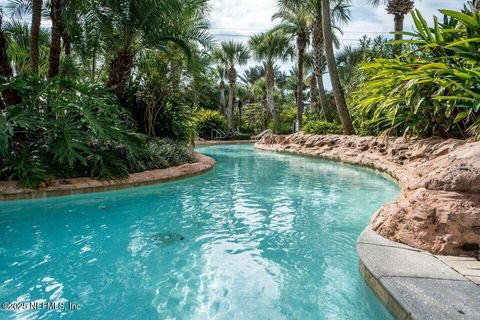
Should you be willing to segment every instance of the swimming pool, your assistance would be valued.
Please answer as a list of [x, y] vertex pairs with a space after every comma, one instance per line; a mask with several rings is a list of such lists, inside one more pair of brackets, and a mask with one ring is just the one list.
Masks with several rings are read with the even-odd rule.
[[57, 302], [57, 306], [41, 304], [40, 309], [0, 310], [0, 318], [10, 318], [145, 319], [393, 319], [365, 284], [358, 270], [358, 258], [355, 251], [356, 239], [368, 223], [371, 216], [381, 205], [397, 196], [399, 188], [393, 181], [364, 169], [323, 160], [257, 151], [250, 145], [226, 145], [200, 148], [200, 152], [217, 159], [215, 171], [191, 179], [141, 188], [78, 196], [0, 203], [0, 302]]

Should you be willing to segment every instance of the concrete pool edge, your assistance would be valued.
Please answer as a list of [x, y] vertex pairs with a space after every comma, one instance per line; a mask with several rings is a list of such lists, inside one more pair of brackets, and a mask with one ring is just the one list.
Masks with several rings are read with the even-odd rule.
[[220, 145], [226, 145], [247, 144], [252, 144], [252, 145], [256, 143], [256, 140], [218, 140], [212, 141], [214, 140], [196, 140], [195, 143], [195, 147], [204, 147]]
[[360, 236], [356, 245], [357, 252], [360, 258], [360, 270], [367, 284], [381, 301], [397, 319], [407, 320], [412, 319], [434, 319], [438, 320], [457, 319], [480, 319], [480, 300], [475, 297], [480, 297], [480, 287], [456, 272], [441, 260], [426, 251], [420, 250], [386, 239], [367, 227]]
[[62, 179], [55, 180], [51, 186], [37, 190], [29, 189], [17, 189], [15, 181], [0, 181], [0, 201], [24, 200], [51, 197], [64, 196], [119, 190], [144, 186], [174, 181], [199, 175], [207, 172], [213, 169], [216, 163], [214, 159], [199, 153], [195, 152], [194, 155], [198, 161], [194, 163], [185, 164], [179, 166], [130, 174], [128, 178], [124, 179], [105, 181], [88, 178]]

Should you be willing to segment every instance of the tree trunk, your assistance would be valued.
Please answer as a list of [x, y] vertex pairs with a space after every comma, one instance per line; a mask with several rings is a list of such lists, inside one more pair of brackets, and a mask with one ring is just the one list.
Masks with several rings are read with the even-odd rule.
[[323, 31], [325, 46], [326, 59], [331, 80], [337, 110], [344, 130], [344, 134], [348, 135], [355, 134], [355, 130], [354, 130], [345, 99], [339, 77], [334, 54], [332, 30], [330, 14], [329, 0], [322, 0], [322, 9]]
[[273, 120], [275, 125], [278, 126], [280, 123], [279, 115], [276, 108], [273, 94], [275, 78], [274, 80], [274, 72], [273, 63], [269, 62], [267, 65], [266, 74], [266, 89], [267, 97], [266, 97], [268, 109], [272, 115]]
[[[7, 44], [5, 36], [3, 32], [2, 25], [3, 20], [0, 14], [0, 76], [7, 78], [11, 78], [13, 75], [13, 71], [8, 58], [7, 53]], [[17, 104], [21, 103], [22, 100], [18, 92], [14, 89], [6, 89], [1, 92], [2, 93], [3, 101], [0, 100], [0, 110], [4, 109], [8, 106]]]
[[36, 75], [38, 74], [39, 64], [39, 39], [41, 20], [42, 0], [32, 0], [32, 19], [31, 26], [30, 49], [30, 65], [32, 72]]
[[51, 43], [50, 50], [49, 63], [48, 78], [53, 78], [59, 74], [61, 47], [62, 26], [61, 17], [61, 10], [63, 6], [63, 0], [51, 0], [51, 19], [52, 23], [51, 34]]
[[225, 109], [226, 105], [225, 88], [225, 83], [222, 78], [220, 85], [220, 100], [221, 110], [220, 110], [223, 115], [226, 115], [226, 111]]
[[121, 105], [125, 105], [124, 96], [125, 92], [128, 82], [131, 70], [133, 66], [134, 53], [131, 48], [125, 48], [120, 51], [110, 63], [109, 68], [109, 77], [107, 85], [110, 90], [115, 93]]
[[90, 80], [93, 84], [95, 82], [96, 66], [96, 59], [97, 50], [95, 47], [93, 53], [92, 58], [90, 74]]
[[70, 37], [64, 32], [62, 36], [63, 42], [64, 52], [66, 57], [70, 57], [71, 53], [71, 44]]
[[328, 106], [328, 100], [324, 86], [323, 77], [323, 73], [326, 64], [324, 50], [324, 42], [322, 28], [322, 21], [321, 16], [317, 16], [315, 23], [313, 27], [313, 40], [312, 38], [313, 48], [314, 72], [316, 79], [322, 112], [327, 122], [332, 122], [333, 120], [330, 114]]
[[310, 77], [310, 107], [313, 113], [318, 113], [318, 88], [315, 75], [313, 73]]
[[236, 68], [232, 67], [229, 70], [228, 74], [229, 82], [229, 97], [227, 111], [227, 113], [226, 111], [229, 128], [231, 129], [233, 128], [233, 124], [234, 120], [233, 114], [234, 110], [233, 109], [234, 99], [234, 95], [236, 84], [236, 78], [237, 74], [235, 69]]
[[297, 69], [297, 89], [296, 99], [297, 117], [297, 126], [298, 124], [297, 130], [300, 131], [303, 125], [303, 114], [304, 110], [303, 99], [303, 88], [304, 66], [305, 50], [307, 41], [305, 33], [299, 33], [297, 36], [298, 60]]
[[238, 124], [238, 131], [241, 132], [242, 124], [242, 112], [243, 104], [242, 100], [239, 99], [238, 102], [238, 118], [239, 116], [238, 121], [239, 119]]
[[[404, 19], [405, 16], [402, 14], [395, 14], [394, 17], [394, 31], [397, 32], [401, 32], [403, 31]], [[402, 45], [397, 43], [394, 47], [394, 51], [396, 55], [397, 55], [401, 54], [402, 50]], [[402, 34], [399, 34], [395, 33], [394, 38], [394, 40], [402, 40]]]

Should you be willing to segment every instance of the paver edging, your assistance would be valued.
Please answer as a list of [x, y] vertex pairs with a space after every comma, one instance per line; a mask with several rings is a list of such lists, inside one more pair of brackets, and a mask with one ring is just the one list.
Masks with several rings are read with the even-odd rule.
[[15, 181], [0, 181], [0, 201], [34, 199], [48, 197], [75, 195], [89, 193], [110, 191], [145, 186], [173, 181], [191, 177], [207, 172], [213, 169], [215, 165], [215, 160], [199, 153], [195, 152], [194, 155], [198, 162], [162, 169], [154, 170], [131, 174], [125, 179], [105, 181], [88, 178], [60, 179], [53, 181], [49, 187], [38, 189], [23, 189], [17, 188]]

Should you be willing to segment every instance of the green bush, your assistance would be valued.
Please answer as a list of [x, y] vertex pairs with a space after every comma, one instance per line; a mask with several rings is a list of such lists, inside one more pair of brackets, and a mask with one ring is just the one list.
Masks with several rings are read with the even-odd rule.
[[470, 11], [466, 8], [464, 12], [440, 10], [444, 15], [443, 19], [434, 18], [434, 26], [430, 28], [418, 10], [412, 11], [412, 16], [415, 26], [414, 33], [405, 33], [413, 39], [399, 42], [408, 48], [403, 55], [394, 59], [379, 59], [362, 67], [366, 77], [352, 97], [354, 107], [354, 119], [362, 119], [356, 126], [372, 130], [378, 130], [387, 135], [421, 136], [422, 137], [435, 136], [464, 138], [471, 135], [480, 140], [480, 40], [480, 11]]
[[188, 142], [192, 141], [195, 137], [197, 133], [196, 128], [195, 114], [193, 112], [188, 106], [178, 106], [168, 103], [167, 103], [165, 107], [159, 112], [156, 120], [155, 131], [157, 137], [168, 138]]
[[233, 134], [232, 134], [228, 137], [232, 140], [238, 140], [243, 141], [252, 139], [250, 134], [240, 133], [235, 133]]
[[130, 172], [142, 172], [148, 170], [162, 169], [183, 164], [197, 162], [190, 147], [185, 143], [181, 141], [166, 138], [162, 139], [154, 138], [149, 138], [145, 136], [143, 138], [147, 144], [148, 152], [139, 157], [128, 159], [128, 163]]
[[278, 125], [274, 125], [273, 123], [269, 125], [269, 129], [270, 129], [276, 134], [284, 135], [287, 134], [292, 134], [294, 130], [293, 125], [293, 123], [281, 123]]
[[219, 129], [225, 132], [229, 131], [228, 130], [228, 125], [225, 117], [216, 111], [204, 109], [199, 109], [196, 114], [196, 126], [197, 132], [200, 137], [204, 139], [211, 139], [211, 133], [213, 129]]
[[255, 127], [249, 124], [243, 124], [240, 129], [240, 132], [243, 134], [253, 135], [257, 132], [256, 131]]
[[323, 135], [328, 134], [341, 134], [343, 133], [343, 129], [341, 125], [336, 123], [331, 123], [326, 121], [312, 120], [314, 121], [309, 121], [305, 124], [303, 128], [303, 132], [309, 134]]
[[153, 169], [192, 160], [187, 158], [178, 161], [170, 156], [163, 163], [158, 157], [157, 150], [147, 143], [145, 138], [135, 133], [133, 123], [127, 112], [117, 104], [116, 99], [109, 91], [99, 86], [65, 80], [56, 80], [46, 81], [41, 79], [21, 76], [8, 83], [2, 84], [0, 89], [16, 89], [22, 97], [22, 103], [8, 107], [0, 112], [0, 180], [17, 180], [20, 188], [36, 188], [48, 185], [49, 181], [56, 178], [72, 178], [86, 176], [104, 179], [112, 179], [123, 178], [140, 168], [139, 163], [144, 163], [143, 168]]
[[293, 126], [294, 121], [295, 122], [297, 115], [297, 110], [294, 108], [289, 108], [280, 112], [280, 122], [283, 123]]

